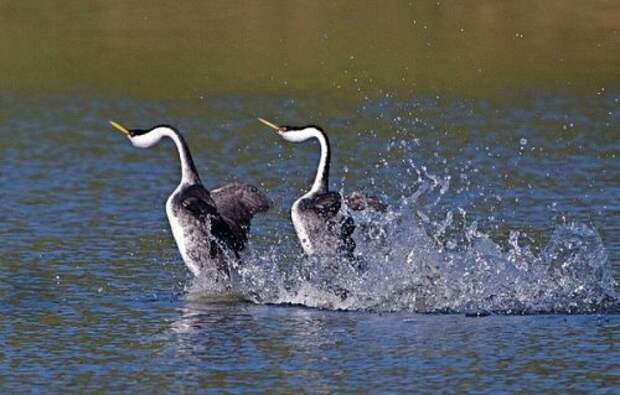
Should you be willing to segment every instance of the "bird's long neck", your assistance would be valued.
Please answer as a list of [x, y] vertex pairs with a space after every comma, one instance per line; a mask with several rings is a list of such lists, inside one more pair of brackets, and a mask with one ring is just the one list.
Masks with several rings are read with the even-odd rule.
[[177, 148], [179, 155], [181, 166], [182, 177], [181, 180], [181, 184], [201, 184], [201, 181], [191, 155], [189, 148], [182, 135], [173, 131], [169, 131], [166, 135], [173, 140]]
[[318, 130], [314, 136], [318, 141], [320, 145], [321, 154], [315, 178], [311, 188], [307, 195], [313, 195], [319, 193], [324, 193], [328, 191], [329, 175], [329, 171], [331, 158], [329, 141], [327, 136]]

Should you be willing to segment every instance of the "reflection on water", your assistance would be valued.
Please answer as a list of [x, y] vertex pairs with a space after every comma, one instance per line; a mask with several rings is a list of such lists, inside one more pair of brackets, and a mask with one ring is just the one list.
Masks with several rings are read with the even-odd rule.
[[[202, 386], [221, 389], [248, 388], [259, 392], [275, 388], [285, 392], [301, 389], [315, 393], [329, 393], [335, 391], [405, 391], [410, 392], [442, 390], [448, 385], [456, 391], [476, 389], [488, 391], [508, 390], [515, 391], [529, 390], [548, 391], [559, 385], [587, 391], [612, 385], [609, 369], [613, 366], [616, 317], [580, 316], [567, 320], [562, 316], [494, 317], [475, 319], [458, 316], [416, 316], [397, 314], [337, 313], [295, 308], [275, 308], [252, 305], [219, 305], [191, 302], [184, 305], [170, 331], [162, 337], [170, 337], [167, 350], [163, 354], [165, 369], [175, 380], [170, 380], [170, 388]], [[585, 377], [576, 366], [594, 366], [598, 366]], [[174, 370], [179, 361], [183, 361], [183, 371]], [[524, 375], [531, 377], [528, 381], [513, 379]], [[575, 350], [581, 350], [578, 358], [574, 354]], [[584, 342], [593, 347], [582, 348]]]

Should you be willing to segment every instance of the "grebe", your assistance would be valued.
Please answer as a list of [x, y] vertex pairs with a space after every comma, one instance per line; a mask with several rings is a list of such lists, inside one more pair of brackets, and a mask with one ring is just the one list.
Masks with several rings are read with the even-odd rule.
[[[307, 255], [342, 254], [350, 258], [354, 258], [355, 242], [352, 237], [355, 226], [354, 220], [342, 207], [342, 198], [339, 193], [329, 191], [329, 172], [331, 157], [329, 140], [326, 134], [320, 127], [312, 125], [302, 127], [278, 126], [259, 117], [259, 121], [274, 129], [286, 141], [294, 143], [301, 143], [315, 138], [319, 143], [321, 154], [315, 178], [310, 190], [294, 202], [291, 209], [291, 218], [303, 250]], [[368, 196], [361, 192], [354, 192], [346, 199], [347, 207], [353, 210], [360, 211], [370, 208], [376, 211], [384, 212], [388, 207], [376, 197]]]
[[191, 156], [188, 146], [180, 132], [170, 125], [159, 125], [147, 130], [129, 129], [115, 122], [109, 121], [113, 127], [126, 135], [135, 147], [148, 148], [157, 144], [162, 138], [167, 137], [173, 141], [179, 154], [181, 169], [181, 182], [166, 201], [166, 212], [174, 238], [183, 260], [191, 272], [197, 277], [209, 264], [217, 269], [218, 279], [223, 275], [223, 280], [231, 280], [231, 265], [238, 263], [239, 253], [245, 246], [253, 214], [267, 211], [271, 205], [269, 198], [254, 186], [240, 183], [233, 183], [210, 191], [203, 186]]

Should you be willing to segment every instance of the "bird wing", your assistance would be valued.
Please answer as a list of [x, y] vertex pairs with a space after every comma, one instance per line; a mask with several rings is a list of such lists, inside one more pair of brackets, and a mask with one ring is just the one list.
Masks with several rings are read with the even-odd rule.
[[178, 198], [183, 208], [189, 212], [194, 218], [198, 218], [203, 221], [207, 219], [209, 216], [218, 215], [216, 204], [206, 189], [200, 185], [196, 184], [182, 190], [180, 195]]
[[252, 185], [237, 183], [231, 183], [211, 191], [211, 196], [215, 202], [217, 209], [222, 216], [243, 228], [249, 229], [251, 219], [257, 213], [264, 212], [271, 208], [271, 201], [268, 196], [256, 187]]
[[300, 205], [300, 209], [312, 212], [324, 220], [327, 227], [340, 241], [339, 250], [347, 255], [352, 256], [355, 246], [355, 242], [352, 237], [355, 227], [355, 222], [348, 214], [340, 211], [342, 204], [342, 196], [337, 192], [326, 192], [301, 200]]
[[336, 192], [328, 192], [324, 193], [321, 193], [305, 199], [300, 202], [300, 208], [303, 210], [310, 210], [324, 218], [332, 217], [337, 214], [341, 207], [342, 198], [340, 194]]
[[184, 190], [179, 197], [183, 209], [187, 211], [200, 222], [209, 223], [211, 235], [216, 239], [225, 243], [230, 248], [235, 251], [240, 251], [244, 246], [247, 240], [246, 231], [229, 219], [222, 216], [217, 207], [216, 202], [208, 191], [201, 185], [196, 184], [189, 187]]
[[381, 212], [386, 212], [388, 207], [381, 199], [375, 196], [370, 196], [362, 192], [357, 191], [352, 193], [347, 197], [346, 202], [348, 207], [353, 210], [357, 211], [361, 211], [370, 208], [376, 211]]

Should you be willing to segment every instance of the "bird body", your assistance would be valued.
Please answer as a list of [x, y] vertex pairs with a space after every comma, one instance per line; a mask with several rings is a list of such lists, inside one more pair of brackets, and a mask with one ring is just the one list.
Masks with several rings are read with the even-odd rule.
[[351, 255], [356, 247], [352, 237], [355, 226], [352, 218], [341, 209], [342, 199], [338, 192], [327, 192], [299, 198], [291, 207], [291, 218], [304, 252], [309, 255], [326, 254], [338, 254]]
[[238, 253], [243, 247], [245, 237], [236, 239], [229, 223], [226, 223], [216, 206], [208, 191], [200, 183], [191, 185], [181, 185], [168, 199], [166, 206], [166, 211], [173, 235], [183, 260], [193, 274], [198, 276], [206, 265], [210, 263], [215, 265], [219, 273], [230, 275], [229, 263], [238, 258]]
[[115, 122], [111, 124], [126, 134], [134, 146], [145, 148], [155, 145], [164, 137], [170, 138], [175, 143], [181, 163], [181, 182], [166, 201], [166, 211], [172, 233], [184, 263], [194, 275], [199, 276], [206, 266], [215, 266], [218, 274], [230, 279], [231, 273], [230, 266], [238, 260], [240, 251], [245, 247], [252, 217], [257, 213], [267, 211], [270, 207], [270, 201], [267, 196], [252, 185], [233, 183], [211, 191], [204, 187], [193, 162], [188, 146], [180, 132], [168, 125], [157, 126], [149, 130], [128, 130]]
[[303, 250], [308, 254], [311, 254], [315, 252], [314, 244], [311, 240], [310, 236], [313, 230], [307, 224], [308, 221], [304, 220], [304, 213], [299, 206], [303, 197], [294, 202], [291, 208], [291, 219], [296, 233]]
[[176, 195], [180, 193], [183, 187], [181, 183], [169, 197], [166, 202], [166, 212], [173, 237], [177, 245], [177, 247], [184, 262], [193, 274], [197, 275], [200, 270], [200, 266], [195, 263], [190, 259], [186, 249], [186, 244], [184, 228], [184, 224], [174, 208], [178, 205], [173, 202]]

